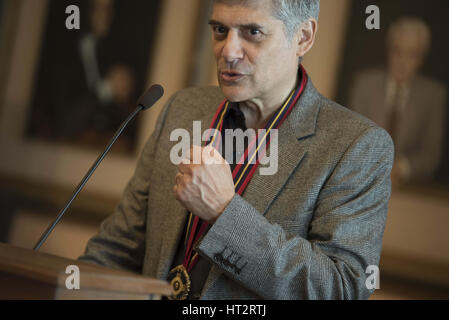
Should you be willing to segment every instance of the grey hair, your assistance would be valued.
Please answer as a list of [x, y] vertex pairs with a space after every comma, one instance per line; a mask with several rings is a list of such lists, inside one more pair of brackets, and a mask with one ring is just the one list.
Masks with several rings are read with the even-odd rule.
[[[272, 13], [273, 17], [283, 22], [285, 30], [285, 34], [288, 40], [291, 41], [301, 25], [312, 17], [318, 21], [320, 9], [320, 0], [271, 0], [272, 4]], [[254, 3], [254, 0], [214, 0], [214, 2], [235, 3]]]
[[313, 18], [318, 21], [319, 17], [320, 7], [320, 0], [272, 0], [273, 10], [273, 15], [276, 19], [280, 20], [284, 23], [285, 29], [285, 33], [288, 40], [291, 41], [294, 35], [299, 29], [300, 26], [309, 19]]

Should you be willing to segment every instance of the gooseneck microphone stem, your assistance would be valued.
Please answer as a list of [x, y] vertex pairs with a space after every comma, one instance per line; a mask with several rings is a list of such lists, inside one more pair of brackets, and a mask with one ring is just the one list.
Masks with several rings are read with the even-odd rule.
[[164, 94], [164, 90], [162, 86], [155, 84], [139, 99], [138, 106], [121, 125], [114, 135], [101, 155], [97, 159], [82, 180], [73, 193], [70, 199], [52, 223], [48, 227], [34, 247], [33, 250], [38, 251], [42, 245], [44, 243], [55, 227], [62, 218], [74, 200], [90, 178], [99, 165], [108, 153], [113, 145], [129, 123], [137, 114], [143, 110], [146, 110], [153, 106]]
[[74, 200], [90, 178], [98, 166], [109, 152], [111, 148], [116, 141], [129, 123], [138, 113], [144, 109], [140, 104], [128, 117], [121, 125], [107, 146], [104, 151], [97, 159], [82, 180], [73, 193], [70, 199], [65, 206], [43, 234], [33, 249], [35, 251], [39, 250], [43, 243], [44, 243], [55, 227], [62, 218]]

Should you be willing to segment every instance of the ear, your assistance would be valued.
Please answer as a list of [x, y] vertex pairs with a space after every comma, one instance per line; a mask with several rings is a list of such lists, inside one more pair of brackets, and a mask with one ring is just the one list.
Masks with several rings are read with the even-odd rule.
[[302, 57], [313, 47], [318, 29], [318, 23], [315, 18], [311, 18], [302, 24], [297, 33], [296, 37], [298, 46], [297, 47], [297, 56]]

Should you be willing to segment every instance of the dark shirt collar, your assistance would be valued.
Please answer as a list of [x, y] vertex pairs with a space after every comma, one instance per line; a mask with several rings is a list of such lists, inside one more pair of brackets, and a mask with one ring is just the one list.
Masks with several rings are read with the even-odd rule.
[[240, 128], [244, 131], [246, 130], [245, 117], [243, 113], [240, 109], [239, 103], [230, 103], [229, 108], [229, 109], [224, 120], [223, 127], [223, 129], [236, 129]]

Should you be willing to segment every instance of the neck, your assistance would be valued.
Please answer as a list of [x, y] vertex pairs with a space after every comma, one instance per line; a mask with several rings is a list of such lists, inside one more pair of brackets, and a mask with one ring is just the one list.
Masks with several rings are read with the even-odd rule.
[[239, 106], [245, 117], [246, 123], [246, 127], [257, 130], [264, 127], [264, 125], [286, 101], [293, 91], [298, 85], [298, 76], [296, 74], [294, 79], [290, 80], [288, 85], [284, 86], [283, 89], [276, 88], [269, 93], [260, 98], [256, 98], [240, 102]]

